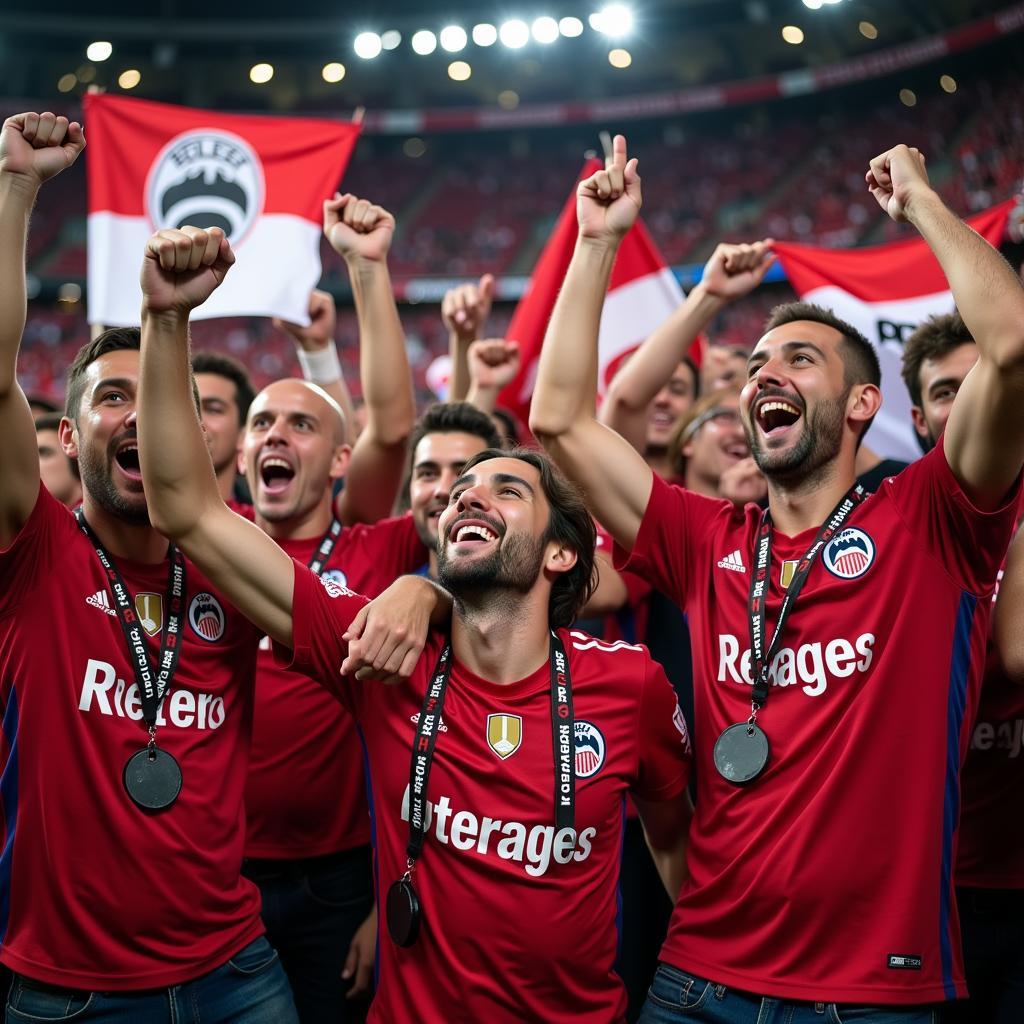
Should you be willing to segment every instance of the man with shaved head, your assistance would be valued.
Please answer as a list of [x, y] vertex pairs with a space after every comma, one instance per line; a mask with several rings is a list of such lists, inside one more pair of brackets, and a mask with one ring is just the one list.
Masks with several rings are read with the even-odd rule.
[[[251, 403], [241, 450], [253, 506], [241, 510], [293, 557], [327, 579], [372, 596], [424, 563], [427, 556], [411, 516], [375, 521], [393, 503], [404, 466], [404, 441], [415, 420], [410, 375], [385, 262], [394, 221], [384, 209], [348, 195], [325, 203], [325, 233], [346, 260], [353, 283], [360, 332], [362, 382], [369, 424], [351, 449], [343, 409], [323, 386], [296, 378], [278, 380], [261, 391]], [[243, 872], [262, 890], [264, 923], [288, 975], [302, 1024], [361, 1020], [369, 985], [373, 966], [376, 923], [373, 907], [369, 809], [366, 802], [362, 752], [353, 719], [326, 689], [303, 674], [278, 667], [266, 641], [258, 659], [252, 753], [246, 795], [247, 828]], [[346, 487], [335, 500], [336, 484], [344, 478]]]

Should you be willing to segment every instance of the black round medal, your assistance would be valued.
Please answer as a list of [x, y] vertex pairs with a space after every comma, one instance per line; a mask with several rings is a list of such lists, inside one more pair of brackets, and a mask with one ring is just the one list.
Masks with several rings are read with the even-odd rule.
[[404, 877], [391, 885], [388, 891], [386, 903], [386, 917], [389, 933], [395, 944], [401, 947], [409, 947], [415, 942], [418, 935], [422, 915], [420, 902], [410, 879]]
[[769, 746], [767, 736], [757, 725], [745, 722], [735, 724], [725, 729], [718, 738], [714, 748], [714, 759], [716, 768], [722, 777], [734, 784], [741, 785], [748, 783], [760, 775], [766, 766], [769, 758]]
[[125, 766], [123, 774], [124, 786], [133, 802], [143, 810], [156, 811], [170, 807], [176, 800], [182, 787], [182, 775], [180, 767], [174, 757], [162, 749], [146, 747], [131, 756]]

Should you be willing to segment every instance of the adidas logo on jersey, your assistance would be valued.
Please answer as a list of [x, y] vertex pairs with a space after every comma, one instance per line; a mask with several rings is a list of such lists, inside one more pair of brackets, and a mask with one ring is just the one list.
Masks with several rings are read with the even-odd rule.
[[109, 616], [116, 616], [115, 610], [110, 606], [108, 594], [106, 590], [100, 590], [85, 599], [87, 604], [107, 613]]
[[736, 549], [735, 551], [718, 561], [717, 566], [720, 568], [742, 573], [746, 573], [746, 568], [744, 564], [740, 550]]
[[[517, 821], [506, 821], [485, 816], [480, 817], [469, 811], [453, 811], [449, 798], [443, 795], [435, 804], [427, 799], [425, 810], [425, 828], [430, 831], [432, 824], [437, 841], [458, 850], [486, 856], [492, 853], [501, 859], [524, 864], [524, 870], [533, 877], [541, 877], [547, 873], [553, 861], [561, 865], [585, 861], [590, 857], [597, 830], [590, 826], [577, 833], [569, 827], [558, 829], [552, 825], [536, 825], [532, 827]], [[406, 785], [401, 812], [402, 821], [409, 821], [409, 787]]]

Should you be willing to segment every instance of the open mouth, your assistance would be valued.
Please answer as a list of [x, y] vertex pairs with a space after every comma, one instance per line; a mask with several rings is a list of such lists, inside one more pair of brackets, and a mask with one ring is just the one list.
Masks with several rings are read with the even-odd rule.
[[454, 525], [449, 531], [449, 543], [465, 550], [471, 550], [485, 546], [497, 540], [499, 534], [486, 524], [479, 520], [465, 520]]
[[263, 461], [260, 467], [260, 478], [265, 492], [272, 495], [281, 493], [286, 490], [295, 476], [295, 470], [288, 462], [283, 459], [275, 457], [269, 457]]
[[794, 404], [787, 400], [775, 398], [769, 398], [761, 401], [756, 410], [756, 422], [766, 437], [781, 436], [801, 418], [801, 410]]
[[139, 458], [138, 444], [132, 443], [120, 449], [114, 456], [116, 462], [125, 475], [133, 479], [141, 480], [141, 472]]

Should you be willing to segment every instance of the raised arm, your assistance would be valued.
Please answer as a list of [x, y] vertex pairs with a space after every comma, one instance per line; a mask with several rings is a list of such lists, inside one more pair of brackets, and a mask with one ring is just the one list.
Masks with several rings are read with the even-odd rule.
[[416, 418], [411, 372], [386, 260], [396, 224], [392, 215], [380, 207], [346, 193], [324, 203], [324, 232], [331, 245], [345, 260], [349, 272], [359, 325], [361, 386], [367, 413], [367, 424], [354, 447], [345, 486], [338, 500], [338, 516], [344, 523], [374, 522], [390, 514], [404, 475], [407, 442]]
[[644, 341], [613, 380], [601, 408], [599, 418], [643, 453], [646, 446], [649, 406], [661, 389], [667, 385], [676, 369], [699, 335], [724, 306], [746, 295], [760, 284], [775, 258], [770, 249], [772, 238], [750, 244], [719, 244], [704, 268], [702, 279], [691, 291], [684, 302]]
[[581, 182], [576, 193], [579, 238], [545, 337], [530, 413], [530, 429], [566, 474], [583, 488], [595, 517], [625, 549], [633, 547], [652, 487], [652, 472], [642, 457], [628, 442], [597, 420], [595, 413], [598, 367], [598, 336], [601, 312], [615, 256], [622, 238], [636, 220], [641, 204], [641, 192], [636, 160], [627, 160], [626, 139], [616, 135], [613, 144], [613, 158], [608, 168]]
[[337, 402], [345, 417], [347, 444], [354, 445], [356, 437], [354, 408], [338, 357], [335, 338], [336, 314], [334, 299], [329, 293], [315, 289], [311, 292], [309, 308], [310, 322], [308, 327], [276, 319], [274, 325], [292, 335], [304, 379], [318, 385], [321, 389]]
[[500, 339], [488, 339], [473, 342], [468, 349], [467, 360], [471, 384], [466, 399], [472, 405], [489, 415], [493, 413], [501, 390], [515, 378], [520, 366], [520, 350], [517, 342]]
[[188, 319], [192, 310], [212, 294], [234, 262], [233, 253], [221, 229], [202, 230], [190, 227], [158, 231], [147, 243], [141, 276], [143, 296], [142, 345], [138, 399], [138, 432], [141, 469], [152, 526], [179, 544], [183, 551], [243, 613], [274, 639], [290, 646], [292, 637], [293, 562], [261, 529], [230, 511], [221, 497], [194, 400], [189, 348]]
[[449, 290], [442, 299], [442, 320], [448, 332], [451, 373], [448, 400], [453, 401], [467, 400], [468, 392], [471, 385], [468, 363], [468, 351], [471, 344], [480, 338], [492, 305], [495, 282], [493, 275], [484, 273], [477, 284], [463, 284]]
[[893, 220], [912, 222], [935, 254], [947, 278], [958, 309], [977, 344], [978, 359], [958, 391], [944, 433], [944, 451], [952, 472], [977, 506], [988, 511], [1000, 506], [1024, 463], [1024, 319], [1024, 285], [999, 253], [946, 207], [929, 184], [924, 157], [918, 150], [900, 145], [873, 159], [866, 177], [870, 192]]
[[41, 184], [73, 163], [86, 144], [79, 124], [51, 114], [22, 113], [6, 120], [0, 133], [0, 482], [0, 548], [7, 548], [30, 516], [39, 492], [39, 459], [32, 413], [16, 376], [18, 352], [26, 320], [26, 245], [29, 217]]

